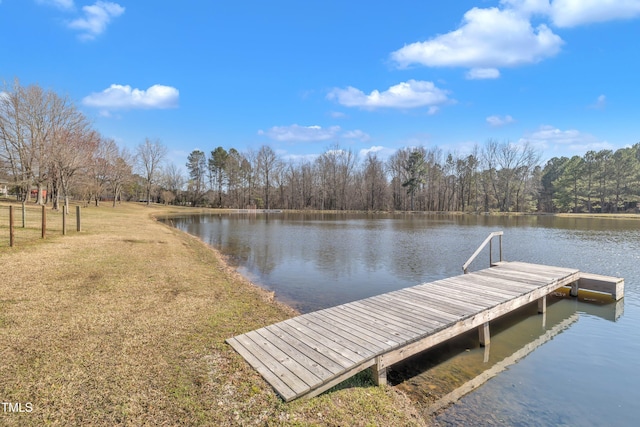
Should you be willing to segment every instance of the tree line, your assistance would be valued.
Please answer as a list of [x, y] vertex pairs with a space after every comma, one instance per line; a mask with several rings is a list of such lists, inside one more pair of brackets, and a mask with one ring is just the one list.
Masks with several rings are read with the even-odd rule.
[[314, 159], [282, 160], [268, 145], [242, 153], [233, 148], [227, 150], [220, 145], [208, 154], [200, 150], [192, 151], [188, 158], [186, 189], [172, 201], [185, 204], [236, 208], [346, 210], [398, 210], [484, 212], [607, 212], [636, 211], [640, 197], [640, 143], [618, 150], [589, 151], [583, 156], [551, 158], [544, 166], [540, 166], [540, 153], [527, 143], [519, 144], [490, 140], [481, 146], [476, 146], [471, 154], [461, 156], [437, 148], [409, 147], [398, 150], [386, 160], [380, 159], [374, 151], [360, 158], [351, 150], [334, 145]]
[[69, 197], [90, 202], [129, 200], [185, 205], [236, 208], [318, 210], [510, 212], [615, 212], [636, 210], [640, 192], [640, 143], [618, 150], [589, 151], [583, 156], [551, 158], [543, 167], [540, 163], [541, 153], [528, 143], [501, 142], [491, 139], [464, 155], [434, 147], [404, 147], [383, 160], [373, 150], [360, 156], [350, 149], [335, 144], [314, 158], [282, 158], [268, 145], [243, 151], [219, 146], [208, 152], [193, 150], [188, 156], [185, 173], [181, 167], [167, 161], [167, 148], [158, 140], [146, 139], [131, 153], [92, 128], [88, 120], [67, 98], [34, 85], [23, 87], [17, 80], [0, 92], [0, 179], [9, 183], [18, 198], [42, 204], [49, 202], [58, 210], [60, 198], [68, 205]]
[[546, 163], [541, 180], [540, 186], [541, 210], [552, 212], [558, 211], [567, 212], [592, 212], [614, 213], [626, 211], [638, 211], [640, 196], [640, 142], [632, 146], [614, 151], [610, 150], [589, 151], [582, 156], [552, 158]]

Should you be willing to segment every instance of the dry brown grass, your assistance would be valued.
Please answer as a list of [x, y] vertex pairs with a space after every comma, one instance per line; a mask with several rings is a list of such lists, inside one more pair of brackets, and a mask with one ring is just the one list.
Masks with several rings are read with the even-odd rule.
[[[7, 413], [0, 405], [0, 426], [48, 425], [424, 425], [403, 395], [393, 388], [376, 388], [362, 375], [341, 388], [313, 399], [285, 404], [249, 365], [224, 342], [225, 338], [292, 316], [291, 310], [270, 300], [269, 294], [250, 284], [225, 265], [219, 254], [195, 238], [152, 220], [150, 214], [166, 212], [167, 208], [123, 204], [115, 209], [108, 206], [82, 208], [83, 232], [75, 233], [75, 222], [66, 236], [52, 229], [45, 240], [24, 233], [14, 249], [0, 243], [0, 402], [32, 403], [32, 413]], [[0, 240], [8, 240], [8, 228], [0, 223]]]

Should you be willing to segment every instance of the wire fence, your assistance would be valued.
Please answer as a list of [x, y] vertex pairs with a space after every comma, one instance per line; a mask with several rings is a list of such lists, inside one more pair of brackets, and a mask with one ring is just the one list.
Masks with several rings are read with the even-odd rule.
[[15, 203], [14, 204], [4, 203], [0, 205], [0, 248], [25, 245], [36, 240], [44, 239], [48, 236], [65, 234], [81, 231], [81, 213], [79, 206], [70, 206], [67, 214], [64, 208], [55, 211], [45, 206]]

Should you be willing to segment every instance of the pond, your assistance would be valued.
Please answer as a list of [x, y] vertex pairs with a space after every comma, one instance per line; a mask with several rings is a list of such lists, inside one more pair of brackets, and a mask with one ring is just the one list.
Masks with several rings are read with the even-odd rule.
[[[276, 297], [303, 313], [462, 273], [461, 267], [491, 231], [503, 230], [503, 253], [505, 259], [575, 268], [588, 272], [625, 278], [625, 298], [617, 304], [608, 298], [572, 298], [560, 295], [551, 299], [546, 316], [537, 315], [536, 305], [493, 323], [490, 349], [479, 348], [477, 333], [470, 333], [393, 367], [389, 375], [390, 382], [408, 393], [425, 411], [447, 394], [455, 404], [446, 407], [447, 400], [436, 403], [444, 407], [434, 418], [439, 425], [579, 425], [583, 426], [634, 425], [639, 415], [640, 345], [640, 291], [640, 219], [586, 218], [582, 217], [401, 214], [270, 213], [266, 214], [206, 214], [166, 219], [180, 229], [197, 236], [226, 255], [230, 263], [253, 282], [275, 292]], [[488, 267], [489, 257], [486, 249], [470, 267], [471, 271]], [[461, 390], [463, 397], [455, 396], [449, 393]]]

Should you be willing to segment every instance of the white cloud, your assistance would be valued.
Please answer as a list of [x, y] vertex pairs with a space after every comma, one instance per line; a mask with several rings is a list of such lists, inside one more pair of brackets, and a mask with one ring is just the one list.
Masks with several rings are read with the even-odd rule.
[[303, 163], [308, 162], [313, 163], [320, 155], [316, 153], [304, 154], [294, 154], [283, 152], [279, 155], [282, 159], [288, 162], [292, 162], [297, 163], [295, 162]]
[[548, 15], [550, 12], [550, 5], [549, 0], [500, 0], [500, 4], [505, 5], [505, 6], [526, 17], [529, 17], [533, 15]]
[[472, 69], [466, 74], [467, 79], [479, 79], [496, 78], [500, 76], [499, 68], [520, 66], [539, 62], [545, 59], [553, 57], [559, 53], [564, 41], [545, 24], [541, 23], [534, 28], [532, 21], [533, 17], [549, 22], [559, 28], [570, 27], [592, 23], [635, 18], [640, 16], [640, 0], [500, 0], [500, 6], [487, 8], [474, 7], [466, 12], [460, 25], [456, 30], [430, 38], [426, 41], [411, 43], [391, 53], [391, 58], [398, 68], [405, 68], [415, 64], [430, 67], [466, 67]]
[[512, 8], [501, 9], [497, 8], [474, 8], [465, 13], [462, 25], [456, 30], [446, 34], [437, 36], [427, 41], [409, 44], [391, 54], [391, 58], [401, 68], [416, 64], [432, 67], [441, 67], [445, 66], [493, 69], [500, 67], [511, 67], [535, 63], [547, 58], [556, 56], [564, 42], [545, 25], [542, 24], [533, 29], [527, 15]]
[[65, 9], [69, 10], [74, 8], [74, 1], [72, 0], [37, 0], [37, 3], [40, 4], [51, 5], [61, 9]]
[[604, 109], [606, 106], [606, 96], [602, 94], [603, 95], [598, 96], [596, 102], [590, 105], [589, 108], [596, 109]]
[[409, 80], [390, 87], [388, 90], [381, 92], [374, 90], [368, 95], [360, 90], [350, 86], [346, 89], [335, 88], [326, 96], [330, 99], [334, 99], [342, 105], [349, 107], [359, 107], [367, 109], [384, 108], [416, 108], [428, 106], [433, 107], [449, 102], [448, 91], [437, 88], [432, 82], [424, 81]]
[[517, 0], [500, 0], [501, 4], [525, 16], [540, 15], [549, 18], [556, 27], [572, 27], [592, 23], [634, 18], [640, 15], [640, 0]]
[[328, 114], [333, 118], [338, 119], [342, 119], [347, 117], [347, 115], [346, 114], [342, 112], [333, 111]]
[[158, 85], [154, 85], [146, 90], [133, 89], [128, 85], [122, 85], [112, 84], [110, 87], [98, 93], [93, 93], [83, 99], [83, 104], [88, 106], [106, 109], [161, 109], [174, 108], [178, 106], [179, 92], [176, 88], [168, 86]]
[[369, 153], [375, 153], [380, 151], [384, 149], [384, 147], [382, 146], [372, 146], [372, 147], [365, 149], [361, 149], [359, 153], [360, 153], [361, 156], [364, 156], [368, 154]]
[[495, 79], [500, 77], [500, 71], [495, 68], [473, 68], [466, 73], [466, 78], [470, 80], [481, 79]]
[[516, 122], [515, 121], [512, 116], [508, 115], [504, 116], [493, 115], [486, 118], [487, 123], [492, 126], [495, 127], [501, 127], [511, 123]]
[[340, 131], [340, 126], [333, 126], [326, 129], [316, 125], [308, 126], [301, 126], [297, 124], [295, 124], [288, 126], [275, 126], [266, 131], [260, 130], [257, 134], [265, 135], [269, 138], [274, 140], [286, 142], [292, 141], [299, 142], [325, 141], [336, 137], [336, 136]]
[[559, 27], [571, 27], [591, 23], [634, 18], [640, 16], [640, 0], [554, 0], [551, 4], [551, 9], [550, 13], [554, 24]]
[[438, 111], [439, 113], [439, 107], [437, 106], [430, 106], [427, 112], [428, 115], [435, 115]]
[[107, 26], [113, 18], [117, 17], [124, 13], [125, 8], [116, 3], [101, 1], [97, 1], [94, 5], [82, 7], [85, 17], [73, 20], [68, 24], [69, 28], [81, 31], [80, 38], [84, 40], [93, 40], [97, 36], [101, 34], [105, 31]]
[[360, 130], [350, 130], [352, 131], [347, 131], [342, 134], [342, 138], [347, 139], [352, 139], [357, 140], [362, 142], [366, 142], [370, 140], [370, 135]]
[[259, 135], [264, 135], [273, 140], [284, 142], [310, 142], [325, 141], [340, 138], [366, 142], [371, 139], [368, 134], [360, 130], [351, 130], [343, 132], [340, 126], [333, 126], [326, 128], [317, 125], [307, 126], [301, 126], [297, 124], [287, 126], [275, 126], [266, 131], [262, 130], [257, 131]]
[[573, 129], [567, 130], [563, 130], [547, 125], [543, 125], [538, 130], [524, 135], [520, 142], [527, 141], [537, 148], [545, 152], [554, 153], [563, 156], [581, 155], [587, 151], [591, 150], [598, 151], [604, 149], [613, 149], [612, 145], [606, 141], [600, 140], [596, 136]]
[[381, 146], [372, 146], [369, 148], [364, 148], [360, 150], [358, 154], [360, 159], [364, 159], [369, 153], [373, 153], [381, 160], [385, 160], [391, 157], [396, 151], [396, 149], [388, 148]]

